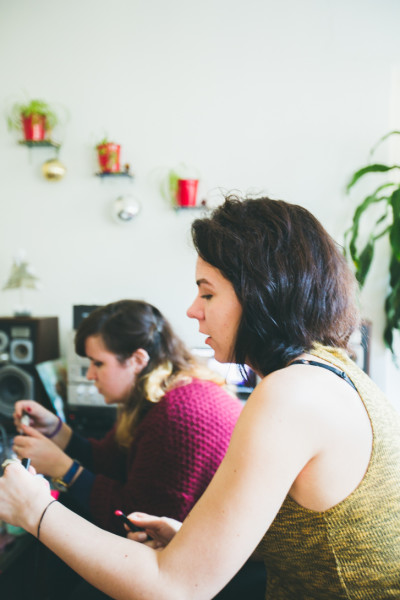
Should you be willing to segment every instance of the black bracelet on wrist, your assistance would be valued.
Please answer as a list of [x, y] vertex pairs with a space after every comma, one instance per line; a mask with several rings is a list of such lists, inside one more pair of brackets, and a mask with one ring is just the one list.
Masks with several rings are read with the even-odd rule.
[[50, 505], [57, 501], [56, 499], [52, 499], [44, 509], [40, 517], [37, 529], [37, 536], [36, 536], [39, 541], [40, 537], [39, 539], [40, 534], [40, 528], [45, 514]]
[[50, 439], [54, 437], [59, 432], [61, 428], [63, 423], [60, 417], [58, 415], [58, 421], [57, 425], [55, 429], [51, 434], [45, 436]]

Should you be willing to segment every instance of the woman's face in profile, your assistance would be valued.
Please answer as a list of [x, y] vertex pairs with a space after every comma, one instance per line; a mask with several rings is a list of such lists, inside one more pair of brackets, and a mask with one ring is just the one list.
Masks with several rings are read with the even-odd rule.
[[103, 394], [106, 404], [125, 403], [129, 398], [137, 376], [137, 371], [134, 361], [130, 357], [122, 363], [118, 360], [117, 356], [108, 350], [104, 344], [101, 334], [87, 337], [85, 344], [85, 349], [86, 355], [90, 360], [90, 365], [86, 375], [87, 379], [94, 382], [100, 394]]
[[223, 276], [219, 270], [203, 260], [199, 256], [196, 267], [196, 281], [198, 288], [198, 295], [188, 310], [186, 315], [199, 321], [199, 331], [207, 336], [205, 341], [214, 351], [215, 358], [220, 362], [234, 362], [234, 348], [238, 327], [242, 314], [242, 308], [231, 283]]

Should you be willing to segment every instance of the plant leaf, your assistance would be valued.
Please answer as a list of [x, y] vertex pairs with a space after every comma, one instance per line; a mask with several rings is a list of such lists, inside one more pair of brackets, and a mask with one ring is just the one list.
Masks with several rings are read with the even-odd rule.
[[[385, 184], [378, 187], [373, 194], [364, 199], [364, 200], [356, 209], [353, 218], [353, 225], [345, 232], [344, 237], [346, 243], [349, 236], [351, 236], [348, 244], [349, 252], [353, 262], [357, 270], [359, 267], [360, 258], [358, 254], [357, 243], [357, 239], [359, 234], [360, 220], [363, 214], [368, 208], [372, 204], [384, 201], [388, 202], [389, 198], [386, 196], [379, 197], [378, 194], [381, 190], [393, 184]], [[377, 221], [373, 229], [384, 219], [387, 214], [387, 208], [384, 214]], [[374, 237], [371, 233], [371, 241]], [[380, 235], [376, 236], [380, 238]]]
[[362, 168], [355, 172], [351, 179], [346, 188], [347, 192], [348, 192], [360, 178], [369, 173], [386, 172], [391, 170], [400, 168], [399, 164], [390, 166], [382, 164], [373, 164]]
[[391, 203], [393, 211], [393, 225], [390, 231], [389, 237], [393, 253], [398, 261], [400, 261], [400, 189], [395, 190], [391, 197]]
[[384, 342], [394, 355], [393, 342], [393, 329], [400, 329], [400, 263], [393, 254], [392, 255], [389, 268], [390, 276], [389, 291], [385, 301], [385, 306], [386, 322], [384, 332]]
[[370, 238], [358, 258], [358, 263], [356, 266], [356, 272], [355, 276], [362, 288], [371, 265], [374, 254], [374, 240]]
[[394, 135], [400, 135], [400, 131], [394, 130], [393, 130], [381, 137], [378, 141], [372, 148], [370, 151], [370, 155], [372, 158], [372, 156], [381, 143], [391, 136]]

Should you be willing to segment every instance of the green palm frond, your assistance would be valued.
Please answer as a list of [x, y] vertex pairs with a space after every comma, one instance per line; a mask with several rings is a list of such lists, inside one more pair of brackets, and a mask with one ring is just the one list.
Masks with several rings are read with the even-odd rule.
[[[349, 256], [354, 267], [357, 279], [362, 289], [364, 285], [374, 258], [376, 241], [387, 236], [390, 244], [389, 282], [387, 295], [384, 304], [386, 320], [383, 336], [384, 342], [394, 355], [393, 341], [394, 335], [394, 330], [400, 330], [400, 182], [390, 181], [380, 185], [357, 206], [354, 212], [351, 225], [345, 232], [345, 254]], [[379, 163], [374, 163], [358, 169], [352, 176], [346, 188], [348, 193], [360, 179], [372, 174], [391, 174], [400, 169], [400, 165], [387, 165]], [[400, 131], [392, 131], [382, 137], [372, 149], [370, 153], [371, 157], [379, 145], [393, 135], [400, 135]], [[370, 223], [372, 214], [374, 218]], [[370, 218], [364, 218], [367, 214]]]

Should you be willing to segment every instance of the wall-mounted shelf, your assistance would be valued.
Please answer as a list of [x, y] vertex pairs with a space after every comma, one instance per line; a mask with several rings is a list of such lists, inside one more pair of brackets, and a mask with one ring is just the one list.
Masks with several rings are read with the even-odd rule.
[[194, 206], [175, 206], [173, 207], [176, 213], [177, 212], [186, 212], [191, 211], [206, 210], [209, 208], [206, 203], [202, 203]]
[[44, 140], [36, 141], [26, 140], [22, 140], [18, 142], [19, 144], [24, 145], [30, 148], [39, 147], [49, 147], [60, 148], [61, 144], [57, 142], [55, 142], [51, 140]]
[[133, 179], [133, 174], [128, 171], [123, 171], [119, 172], [100, 172], [95, 174], [96, 176], [101, 178], [118, 177], [125, 177]]

